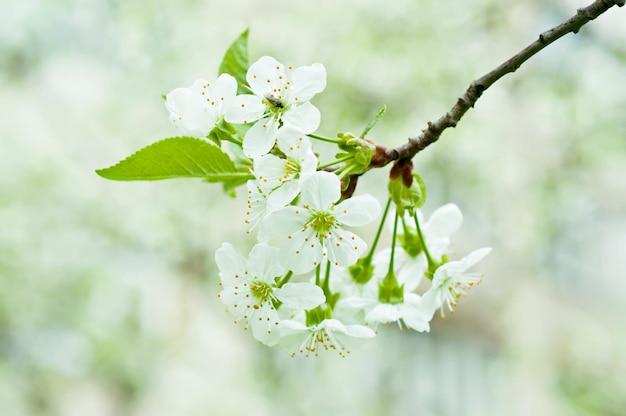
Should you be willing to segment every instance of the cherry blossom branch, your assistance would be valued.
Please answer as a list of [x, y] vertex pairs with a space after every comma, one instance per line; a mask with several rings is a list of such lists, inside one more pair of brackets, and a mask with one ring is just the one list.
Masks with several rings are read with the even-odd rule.
[[487, 89], [506, 74], [514, 72], [525, 62], [540, 51], [563, 36], [571, 32], [576, 34], [582, 26], [594, 19], [614, 6], [624, 7], [626, 0], [597, 0], [588, 6], [577, 10], [577, 14], [559, 25], [540, 34], [538, 38], [524, 49], [491, 71], [471, 83], [463, 95], [449, 111], [434, 122], [428, 122], [428, 126], [418, 136], [410, 137], [407, 143], [395, 148], [389, 149], [377, 144], [377, 151], [371, 161], [370, 168], [382, 167], [395, 160], [406, 159], [411, 159], [419, 152], [439, 139], [444, 130], [450, 127], [455, 127], [468, 110], [473, 107], [476, 102]]

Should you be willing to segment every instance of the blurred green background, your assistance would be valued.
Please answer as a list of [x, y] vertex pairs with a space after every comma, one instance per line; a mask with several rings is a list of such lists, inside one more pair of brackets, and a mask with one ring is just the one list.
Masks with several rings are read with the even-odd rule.
[[[292, 358], [282, 350], [263, 347], [235, 324], [215, 295], [219, 290], [213, 252], [225, 240], [243, 249], [252, 243], [243, 232], [244, 199], [225, 198], [219, 186], [193, 181], [110, 183], [94, 173], [158, 139], [176, 135], [160, 96], [199, 77], [213, 78], [226, 47], [248, 26], [252, 60], [267, 53], [295, 66], [321, 62], [328, 70], [328, 88], [314, 100], [323, 115], [319, 133], [333, 136], [338, 130], [359, 132], [384, 103], [388, 112], [370, 136], [386, 146], [397, 146], [449, 109], [466, 86], [587, 3], [577, 0], [502, 2], [492, 0], [452, 1], [417, 0], [217, 1], [27, 0], [4, 6], [0, 24], [0, 415], [330, 415], [623, 415], [626, 409], [626, 156], [626, 10], [616, 8], [542, 52], [515, 73], [496, 83], [458, 125], [414, 160], [429, 187], [426, 215], [445, 202], [457, 202], [466, 217], [454, 241], [458, 256], [488, 244], [494, 251], [478, 268], [487, 276], [447, 321], [434, 320], [431, 334], [401, 333], [394, 327], [382, 328], [378, 337], [344, 359], [329, 354], [316, 359]], [[386, 169], [364, 176], [358, 190], [384, 199]]]

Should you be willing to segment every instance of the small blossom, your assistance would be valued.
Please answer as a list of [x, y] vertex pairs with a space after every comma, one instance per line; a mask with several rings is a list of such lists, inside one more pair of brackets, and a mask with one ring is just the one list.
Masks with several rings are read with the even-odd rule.
[[345, 226], [360, 226], [372, 222], [378, 215], [381, 209], [378, 201], [370, 195], [364, 195], [351, 198], [335, 205], [341, 195], [339, 177], [329, 172], [320, 171], [303, 181], [301, 187], [300, 206], [288, 206], [270, 213], [261, 224], [259, 232], [260, 241], [276, 240], [281, 247], [281, 259], [287, 268], [297, 274], [309, 272], [326, 259], [336, 266], [346, 267], [352, 265], [365, 252], [367, 245], [359, 236], [345, 229]]
[[356, 281], [352, 275], [355, 264], [349, 268], [341, 267], [331, 267], [330, 280], [330, 288], [333, 293], [340, 293], [339, 298], [333, 310], [333, 316], [345, 323], [359, 323], [364, 322], [365, 311], [369, 311], [378, 304], [378, 279], [374, 278], [362, 282]]
[[[413, 292], [417, 287], [418, 280], [407, 274], [408, 280], [403, 280], [392, 271], [389, 277], [389, 266], [391, 250], [383, 250], [375, 255], [373, 261], [373, 278], [365, 285], [359, 285], [354, 282], [346, 287], [351, 288], [350, 294], [338, 302], [338, 308], [343, 314], [348, 308], [361, 309], [365, 312], [364, 321], [377, 327], [381, 322], [386, 324], [396, 322], [399, 328], [403, 330], [403, 325], [408, 329], [420, 332], [428, 332], [430, 328], [429, 323], [430, 319], [426, 319], [420, 306], [421, 297]], [[354, 293], [354, 286], [361, 288], [360, 293]], [[397, 263], [397, 256], [394, 260], [394, 270]], [[422, 269], [417, 277], [421, 279]], [[396, 255], [401, 251], [395, 250]], [[388, 283], [387, 279], [392, 279]]]
[[482, 281], [482, 274], [478, 273], [466, 273], [467, 270], [476, 264], [491, 252], [491, 248], [482, 248], [474, 251], [460, 260], [456, 261], [451, 261], [438, 267], [433, 277], [431, 288], [423, 295], [421, 307], [425, 315], [431, 319], [436, 310], [440, 310], [441, 316], [445, 320], [444, 307], [447, 307], [453, 313], [459, 297], [462, 295], [466, 295], [468, 290]]
[[[268, 195], [268, 203], [273, 206], [280, 207], [287, 205], [300, 193], [301, 181], [315, 173], [318, 161], [312, 150], [310, 139], [296, 133], [287, 135], [290, 137], [278, 142], [279, 147], [286, 157], [282, 158], [271, 154], [264, 155], [254, 159], [254, 172], [259, 184]], [[293, 128], [287, 127], [282, 130], [293, 130]]]
[[256, 122], [247, 132], [243, 144], [244, 153], [250, 157], [256, 157], [268, 153], [279, 139], [278, 131], [283, 128], [290, 127], [300, 130], [302, 134], [309, 134], [316, 130], [320, 122], [320, 114], [318, 109], [309, 102], [312, 97], [323, 90], [326, 85], [326, 71], [323, 65], [315, 64], [294, 69], [290, 66], [285, 66], [272, 57], [264, 56], [250, 66], [246, 78], [254, 95], [246, 94], [237, 96], [235, 102], [226, 116], [226, 120], [233, 123], [241, 123], [245, 124]]
[[325, 319], [318, 324], [309, 326], [297, 320], [284, 320], [280, 322], [281, 337], [279, 341], [279, 345], [286, 350], [291, 352], [293, 357], [298, 353], [306, 354], [307, 358], [310, 354], [318, 355], [319, 351], [324, 350], [326, 351], [333, 350], [343, 357], [350, 353], [349, 348], [361, 339], [367, 339], [375, 337], [374, 331], [362, 325], [344, 325], [340, 320], [332, 319]]
[[[411, 291], [418, 287], [424, 274], [429, 268], [428, 261], [424, 251], [424, 246], [417, 232], [414, 218], [407, 213], [404, 217], [402, 222], [403, 226], [397, 228], [402, 250], [395, 250], [394, 269], [400, 283], [406, 285], [406, 290]], [[460, 228], [463, 219], [462, 214], [457, 205], [449, 203], [439, 208], [434, 211], [427, 222], [421, 212], [417, 211], [418, 219], [427, 250], [435, 262], [441, 262], [444, 255], [448, 254], [450, 245], [450, 236]], [[375, 262], [380, 264], [385, 271], [389, 261], [391, 249], [385, 249], [375, 257]]]
[[303, 310], [314, 308], [326, 300], [321, 288], [308, 282], [296, 283], [287, 283], [280, 287], [276, 287], [276, 278], [283, 276], [286, 270], [279, 262], [279, 250], [264, 244], [258, 244], [253, 247], [247, 260], [235, 251], [232, 245], [225, 243], [217, 251], [215, 257], [217, 265], [220, 271], [221, 282], [223, 289], [220, 293], [220, 298], [236, 318], [235, 322], [243, 321], [247, 327], [251, 327], [254, 338], [267, 345], [275, 345], [279, 338], [279, 317], [276, 306], [279, 302], [291, 308]]
[[408, 329], [420, 332], [429, 332], [430, 328], [429, 321], [420, 307], [421, 297], [414, 293], [405, 292], [403, 301], [395, 304], [387, 303], [379, 303], [368, 312], [365, 317], [365, 322], [377, 325], [381, 323], [388, 323], [397, 322], [399, 328], [402, 329], [402, 323]]
[[196, 80], [191, 87], [183, 88], [178, 88], [167, 94], [165, 105], [170, 114], [170, 119], [174, 126], [184, 134], [204, 139], [222, 119], [236, 95], [237, 85], [235, 78], [227, 74], [222, 74], [217, 79], [214, 85], [203, 79]]
[[245, 222], [250, 228], [246, 231], [249, 233], [264, 219], [266, 215], [281, 207], [273, 207], [268, 201], [268, 195], [263, 189], [262, 184], [257, 180], [248, 180], [246, 185], [248, 194], [247, 201], [246, 217]]

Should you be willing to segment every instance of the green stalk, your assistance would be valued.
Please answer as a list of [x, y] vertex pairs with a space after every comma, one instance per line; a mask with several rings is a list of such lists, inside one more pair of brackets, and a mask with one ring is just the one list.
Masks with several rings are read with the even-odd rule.
[[385, 207], [380, 224], [377, 230], [377, 232], [373, 241], [369, 252], [366, 257], [367, 258], [371, 260], [372, 259], [379, 240], [380, 235], [381, 235], [385, 220], [389, 210], [392, 201], [391, 198], [389, 198]]
[[325, 276], [323, 286], [322, 288], [328, 300], [329, 299], [331, 298], [330, 288], [329, 288], [330, 268], [330, 261], [327, 261], [326, 269], [325, 272]]
[[276, 285], [279, 288], [283, 286], [284, 284], [288, 282], [293, 274], [293, 272], [292, 271], [288, 271], [285, 276], [278, 281]]
[[354, 159], [354, 155], [347, 155], [345, 156], [337, 159], [331, 162], [330, 162], [323, 164], [318, 165], [317, 169], [320, 170], [349, 160]]
[[314, 139], [327, 142], [336, 144], [340, 144], [344, 142], [343, 140], [335, 139], [327, 137], [314, 134], [310, 133], [312, 134], [308, 134], [308, 136]]
[[396, 244], [397, 230], [398, 218], [399, 216], [397, 212], [396, 212], [394, 220], [394, 223], [393, 232], [391, 250], [391, 254], [388, 271], [387, 275], [389, 275], [393, 274], [393, 270], [395, 253]]
[[426, 244], [425, 239], [421, 230], [417, 216], [415, 212], [414, 217], [417, 232], [422, 244], [422, 247], [427, 258], [430, 267], [431, 266], [435, 264], [435, 263], [429, 252]]
[[320, 287], [322, 287], [320, 284], [320, 270], [321, 266], [322, 265], [318, 264], [315, 270], [316, 275], [315, 276], [315, 284]]

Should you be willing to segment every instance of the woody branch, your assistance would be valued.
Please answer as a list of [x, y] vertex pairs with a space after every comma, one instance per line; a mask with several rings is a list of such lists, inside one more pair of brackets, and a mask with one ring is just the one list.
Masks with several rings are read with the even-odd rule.
[[382, 167], [395, 160], [410, 159], [422, 150], [439, 139], [444, 130], [450, 127], [455, 127], [468, 110], [472, 107], [486, 90], [506, 74], [515, 72], [520, 66], [540, 51], [563, 36], [569, 33], [577, 33], [583, 25], [596, 18], [614, 6], [624, 7], [626, 0], [597, 0], [586, 7], [578, 9], [576, 14], [566, 21], [540, 34], [537, 39], [521, 51], [491, 71], [471, 83], [465, 92], [448, 112], [435, 121], [428, 122], [427, 128], [422, 131], [418, 136], [410, 137], [406, 143], [398, 147], [389, 149], [379, 145], [377, 147], [377, 152], [371, 161], [370, 168], [377, 168]]

